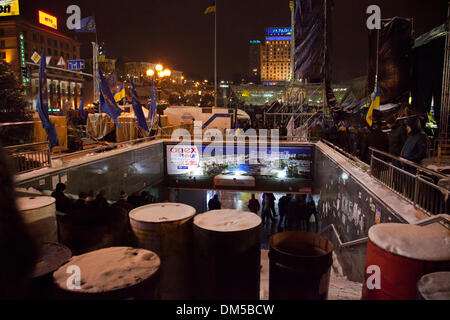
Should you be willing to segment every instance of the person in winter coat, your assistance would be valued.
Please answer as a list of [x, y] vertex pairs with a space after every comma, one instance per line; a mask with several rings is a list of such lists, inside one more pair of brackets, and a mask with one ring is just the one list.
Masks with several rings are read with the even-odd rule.
[[387, 127], [391, 129], [391, 131], [388, 137], [389, 145], [389, 153], [395, 156], [400, 156], [401, 151], [407, 138], [407, 130], [400, 121], [395, 119], [396, 118], [391, 118], [388, 121]]
[[420, 122], [418, 118], [408, 118], [406, 122], [407, 129], [408, 135], [405, 143], [401, 151], [401, 157], [418, 164], [420, 164], [422, 160], [426, 158], [428, 149], [429, 141], [427, 136], [421, 127]]
[[252, 194], [252, 198], [250, 199], [248, 203], [248, 207], [250, 211], [257, 214], [260, 209], [260, 204], [258, 200], [258, 199], [255, 198], [255, 194]]
[[337, 145], [343, 150], [348, 152], [350, 144], [350, 141], [346, 126], [345, 125], [341, 125], [338, 129], [336, 140]]
[[389, 145], [388, 138], [387, 134], [382, 131], [379, 123], [374, 123], [372, 128], [367, 138], [368, 147], [374, 148], [381, 151], [388, 152], [388, 147]]
[[55, 191], [50, 195], [56, 199], [56, 210], [63, 213], [69, 213], [72, 209], [72, 200], [68, 197], [65, 195], [66, 185], [63, 183], [58, 183], [56, 186]]
[[358, 145], [359, 151], [359, 157], [363, 162], [368, 163], [369, 163], [368, 137], [369, 131], [366, 125], [365, 127], [360, 128], [358, 132], [358, 141], [359, 147]]
[[221, 209], [221, 202], [219, 201], [218, 194], [215, 194], [212, 199], [209, 200], [208, 205], [209, 210], [217, 210]]

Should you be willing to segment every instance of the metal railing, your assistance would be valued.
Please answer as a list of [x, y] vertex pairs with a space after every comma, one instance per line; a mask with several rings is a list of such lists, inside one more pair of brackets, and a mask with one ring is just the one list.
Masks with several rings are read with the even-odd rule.
[[447, 179], [447, 176], [423, 167], [405, 159], [398, 157], [370, 147], [371, 152], [370, 171], [372, 176], [389, 188], [405, 198], [416, 206], [433, 215], [447, 213], [449, 209], [449, 190], [439, 186], [438, 181], [442, 179]]
[[34, 143], [4, 147], [9, 156], [12, 160], [13, 169], [14, 173], [23, 173], [28, 172], [33, 170], [51, 166], [51, 161], [49, 143], [47, 142], [43, 142], [39, 143]]

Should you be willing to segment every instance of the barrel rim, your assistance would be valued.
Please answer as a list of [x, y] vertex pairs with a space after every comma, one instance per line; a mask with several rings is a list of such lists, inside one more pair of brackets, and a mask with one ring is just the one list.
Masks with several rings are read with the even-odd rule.
[[[54, 197], [43, 195], [37, 195], [35, 196], [34, 196], [17, 197], [15, 202], [18, 210], [23, 213], [24, 212], [39, 209], [45, 208], [53, 205], [56, 203], [56, 199]], [[30, 204], [27, 205], [29, 206], [25, 206], [25, 202], [24, 204], [21, 199], [29, 199], [33, 200], [37, 198], [41, 198], [42, 200], [46, 199], [47, 203], [44, 204], [39, 206]]]
[[[211, 232], [225, 233], [242, 232], [253, 230], [257, 228], [261, 227], [262, 221], [261, 217], [253, 212], [240, 210], [232, 209], [219, 209], [215, 210], [210, 210], [195, 216], [193, 221], [193, 225], [198, 228], [204, 230]], [[219, 212], [220, 211], [231, 211], [238, 212], [258, 217], [259, 223], [253, 226], [244, 229], [236, 230], [226, 230], [210, 229], [203, 226], [198, 225], [196, 222], [199, 218], [200, 217], [206, 214], [210, 215], [211, 214]]]
[[[135, 208], [128, 213], [128, 218], [139, 223], [147, 223], [151, 224], [152, 223], [158, 224], [165, 223], [171, 223], [180, 221], [187, 220], [195, 216], [197, 212], [195, 208], [189, 205], [183, 203], [169, 202], [165, 202], [161, 203], [155, 203], [142, 206]], [[138, 219], [133, 216], [139, 210], [152, 207], [161, 207], [165, 205], [170, 205], [168, 206], [174, 205], [178, 206], [192, 209], [193, 213], [176, 219], [169, 219], [161, 221], [147, 221]]]
[[[269, 240], [269, 246], [271, 250], [275, 251], [278, 255], [282, 255], [290, 257], [296, 259], [301, 259], [305, 258], [310, 259], [320, 259], [328, 255], [331, 255], [334, 250], [334, 246], [332, 242], [329, 240], [315, 233], [310, 232], [292, 231], [287, 231], [283, 232], [280, 232], [272, 235]], [[297, 255], [281, 250], [278, 248], [274, 246], [274, 239], [275, 239], [277, 235], [278, 237], [282, 235], [283, 234], [287, 235], [290, 234], [305, 234], [319, 239], [327, 243], [327, 247], [329, 247], [328, 251], [325, 253], [321, 255], [310, 256], [304, 255]], [[326, 249], [320, 248], [324, 250]]]

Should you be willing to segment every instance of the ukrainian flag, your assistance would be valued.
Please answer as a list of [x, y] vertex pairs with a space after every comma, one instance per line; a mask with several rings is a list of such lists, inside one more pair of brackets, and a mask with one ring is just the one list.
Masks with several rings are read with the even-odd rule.
[[370, 107], [366, 115], [366, 121], [370, 127], [373, 123], [373, 118], [372, 120], [373, 114], [373, 110], [381, 108], [380, 107], [380, 89], [381, 88], [377, 87], [376, 91], [372, 94]]
[[122, 85], [117, 89], [113, 92], [113, 96], [115, 101], [118, 103], [124, 99], [125, 97], [125, 90], [123, 82]]
[[206, 9], [204, 13], [204, 14], [215, 13], [216, 11], [216, 5], [214, 0], [211, 5], [208, 7]]

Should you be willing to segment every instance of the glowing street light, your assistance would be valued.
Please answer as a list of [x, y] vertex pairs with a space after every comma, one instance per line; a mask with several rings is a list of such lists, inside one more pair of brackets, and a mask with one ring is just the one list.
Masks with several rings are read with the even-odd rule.
[[171, 75], [171, 71], [169, 69], [165, 69], [164, 72], [164, 76], [170, 77]]
[[158, 71], [158, 77], [163, 78], [165, 76], [164, 71]]
[[162, 71], [163, 70], [163, 66], [161, 64], [157, 64], [155, 67], [156, 71]]
[[153, 69], [148, 69], [146, 73], [148, 75], [146, 76], [152, 77], [155, 73]]

